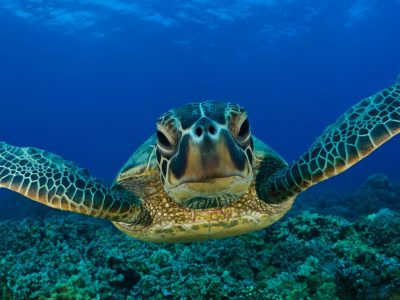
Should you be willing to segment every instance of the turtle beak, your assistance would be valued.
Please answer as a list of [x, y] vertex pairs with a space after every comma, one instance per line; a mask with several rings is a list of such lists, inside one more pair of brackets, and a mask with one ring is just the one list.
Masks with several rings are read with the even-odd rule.
[[183, 136], [180, 144], [180, 148], [177, 154], [171, 161], [169, 176], [168, 180], [171, 185], [178, 186], [185, 183], [192, 186], [196, 189], [205, 190], [211, 193], [225, 188], [225, 185], [229, 185], [231, 178], [236, 177], [247, 178], [251, 172], [245, 152], [236, 144], [228, 130], [206, 117], [202, 117], [197, 123], [193, 125], [189, 132]]

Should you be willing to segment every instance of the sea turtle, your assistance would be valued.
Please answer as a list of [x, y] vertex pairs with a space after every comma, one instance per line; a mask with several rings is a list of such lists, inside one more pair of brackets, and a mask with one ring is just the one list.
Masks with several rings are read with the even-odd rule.
[[34, 148], [22, 148], [0, 143], [0, 186], [17, 192], [31, 199], [51, 207], [110, 220], [122, 231], [140, 240], [159, 242], [184, 242], [214, 239], [246, 233], [266, 227], [280, 219], [291, 207], [297, 195], [311, 186], [342, 172], [359, 161], [385, 142], [400, 132], [400, 76], [395, 84], [360, 102], [351, 108], [317, 138], [308, 151], [289, 164], [273, 150], [251, 134], [249, 120], [245, 109], [236, 104], [222, 103], [212, 101], [190, 104], [169, 111], [160, 117], [156, 124], [156, 131], [132, 156], [122, 168], [111, 188], [90, 176], [88, 172], [54, 154]]

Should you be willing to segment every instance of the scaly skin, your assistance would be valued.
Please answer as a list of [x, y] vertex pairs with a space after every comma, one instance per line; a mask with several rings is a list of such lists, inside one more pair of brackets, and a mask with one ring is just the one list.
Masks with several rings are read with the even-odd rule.
[[0, 146], [0, 186], [17, 192], [31, 199], [46, 205], [57, 209], [70, 211], [101, 218], [117, 221], [132, 220], [139, 211], [139, 202], [132, 194], [122, 190], [112, 190], [93, 178], [84, 170], [79, 168], [72, 163], [64, 160], [58, 156], [42, 150], [34, 148], [24, 148], [11, 146], [1, 141]]
[[400, 76], [395, 84], [365, 99], [352, 107], [333, 124], [328, 127], [324, 132], [312, 145], [308, 151], [287, 167], [277, 172], [259, 185], [258, 190], [259, 196], [266, 201], [272, 203], [277, 203], [298, 194], [311, 186], [338, 174], [349, 168], [400, 132]]

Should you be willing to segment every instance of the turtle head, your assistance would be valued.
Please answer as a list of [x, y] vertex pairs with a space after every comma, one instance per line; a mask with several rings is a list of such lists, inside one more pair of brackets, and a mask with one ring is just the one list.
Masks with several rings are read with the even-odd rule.
[[248, 190], [253, 178], [253, 144], [247, 112], [240, 106], [235, 104], [214, 102], [192, 103], [169, 111], [160, 117], [157, 122], [157, 159], [164, 188], [167, 193], [175, 202], [188, 208], [201, 209], [221, 208], [239, 198]]

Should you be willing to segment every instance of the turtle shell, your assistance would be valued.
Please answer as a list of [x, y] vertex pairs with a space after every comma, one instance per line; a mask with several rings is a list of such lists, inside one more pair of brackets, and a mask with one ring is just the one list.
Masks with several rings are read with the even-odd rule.
[[143, 201], [145, 201], [149, 194], [152, 194], [152, 187], [156, 187], [156, 191], [163, 187], [162, 185], [156, 159], [156, 140], [154, 135], [153, 135], [148, 139], [135, 151], [122, 168], [115, 179], [113, 186], [117, 188], [121, 188], [132, 192]]

